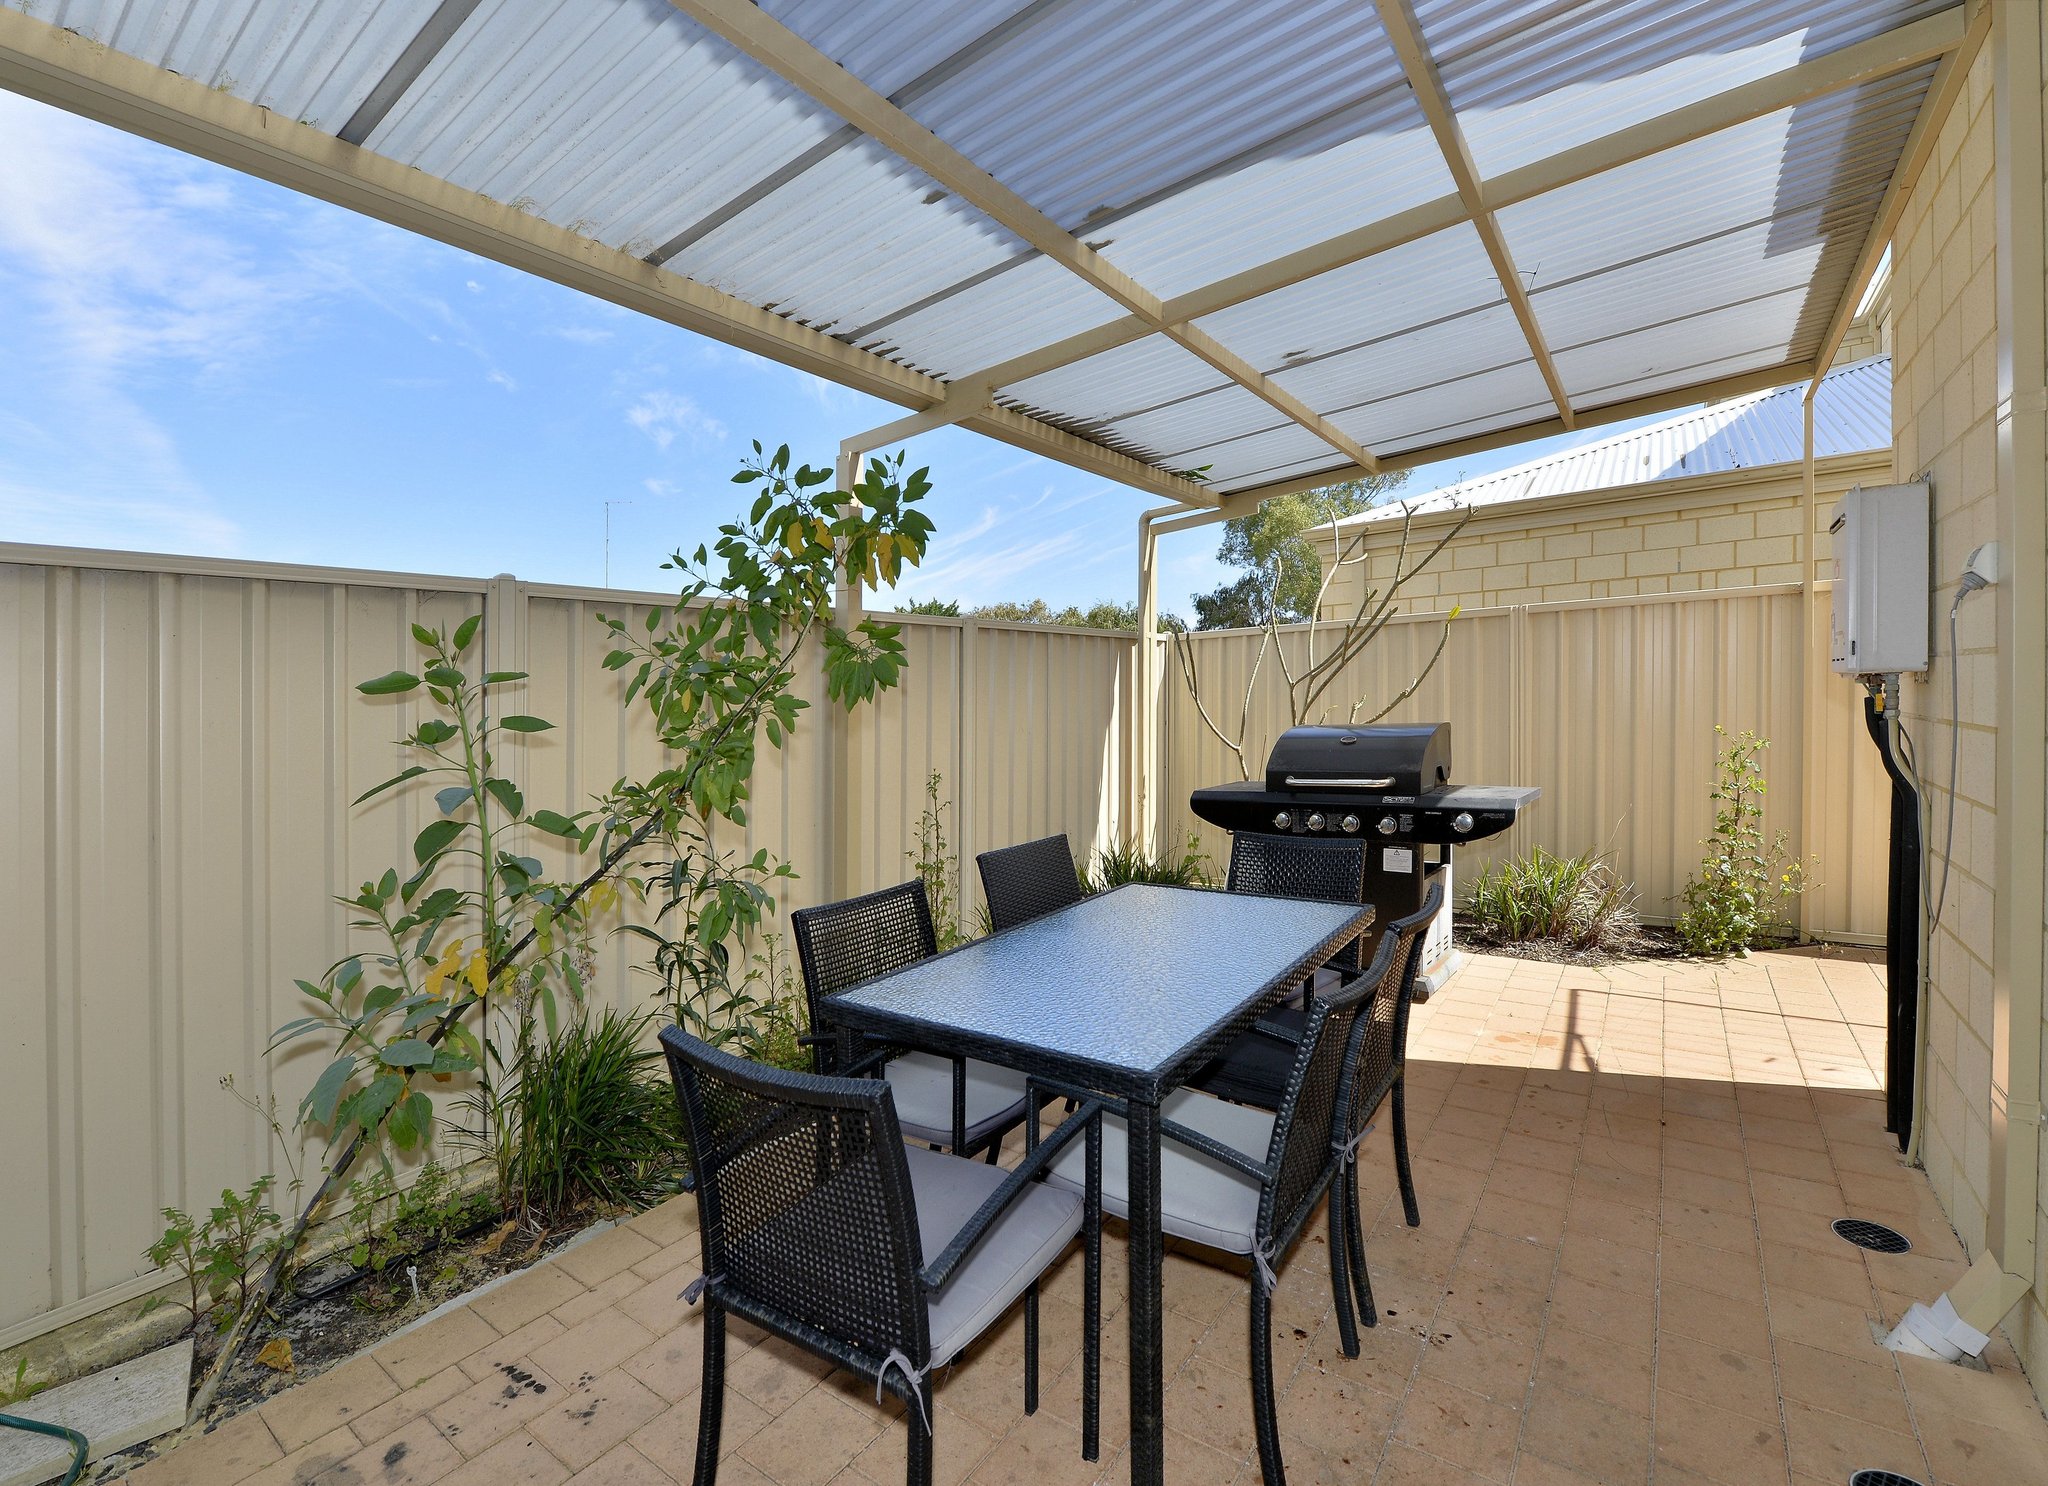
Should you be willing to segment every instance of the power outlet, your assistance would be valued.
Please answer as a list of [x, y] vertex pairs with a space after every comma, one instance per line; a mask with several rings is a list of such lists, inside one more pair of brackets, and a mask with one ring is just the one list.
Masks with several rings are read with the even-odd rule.
[[[1963, 570], [1963, 583], [1972, 589], [1997, 583], [2000, 576], [2000, 554], [1999, 545], [1995, 540], [1980, 545], [1971, 552], [1966, 559]], [[1974, 576], [1976, 583], [1969, 582]]]

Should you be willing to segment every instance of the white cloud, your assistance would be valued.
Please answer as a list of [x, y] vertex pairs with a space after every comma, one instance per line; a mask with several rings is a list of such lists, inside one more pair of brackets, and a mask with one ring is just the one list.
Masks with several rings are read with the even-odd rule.
[[614, 339], [614, 332], [610, 330], [584, 326], [567, 326], [556, 328], [552, 333], [560, 338], [581, 344], [599, 344]]
[[664, 498], [671, 497], [680, 493], [681, 487], [677, 482], [655, 478], [647, 478], [642, 482], [645, 489], [653, 496]]
[[796, 378], [803, 389], [820, 408], [829, 413], [849, 412], [857, 406], [856, 395], [849, 390], [813, 373], [794, 368], [786, 368], [790, 375]]
[[486, 379], [490, 382], [500, 386], [511, 392], [517, 392], [517, 384], [512, 377], [500, 370], [493, 368], [486, 373]]
[[320, 285], [300, 264], [266, 264], [206, 222], [223, 211], [223, 187], [196, 177], [209, 168], [11, 94], [0, 94], [0, 138], [5, 138], [9, 188], [0, 194], [0, 253], [26, 280], [17, 298], [51, 334], [74, 371], [100, 378], [146, 362], [170, 359], [196, 364], [204, 371], [229, 370], [260, 350], [271, 327], [291, 323], [291, 307], [317, 292]]
[[482, 294], [484, 292], [484, 286], [474, 279], [465, 280], [465, 288], [470, 292], [474, 294]]
[[0, 527], [11, 541], [66, 546], [230, 556], [241, 550], [241, 532], [235, 523], [216, 514], [207, 501], [189, 496], [167, 499], [88, 493], [72, 488], [57, 490], [21, 483], [0, 475]]
[[722, 441], [728, 431], [720, 421], [703, 412], [691, 397], [661, 389], [644, 392], [626, 412], [626, 419], [663, 450], [667, 450], [680, 435], [692, 445]]

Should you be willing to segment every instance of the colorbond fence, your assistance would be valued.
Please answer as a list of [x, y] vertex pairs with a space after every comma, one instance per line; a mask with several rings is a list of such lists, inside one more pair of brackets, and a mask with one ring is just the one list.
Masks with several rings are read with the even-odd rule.
[[[1452, 724], [1455, 778], [1542, 787], [1544, 796], [1511, 832], [1460, 853], [1461, 869], [1541, 845], [1554, 852], [1612, 851], [1621, 875], [1636, 884], [1646, 918], [1669, 918], [1711, 826], [1716, 723], [1769, 738], [1766, 828], [1786, 831], [1792, 849], [1819, 858], [1808, 923], [1816, 935], [1868, 939], [1883, 936], [1888, 795], [1876, 753], [1864, 731], [1857, 688], [1829, 673], [1822, 653], [1801, 666], [1803, 606], [1800, 588], [1784, 586], [1466, 611], [1454, 621], [1442, 663], [1388, 721], [1446, 720]], [[1397, 619], [1333, 690], [1327, 721], [1343, 722], [1352, 698], [1368, 698], [1367, 716], [1408, 684], [1437, 642], [1441, 615]], [[1208, 729], [1175, 676], [1166, 690], [1164, 809], [1168, 814], [1197, 785], [1236, 776], [1236, 760]], [[1193, 636], [1192, 649], [1204, 700], [1217, 723], [1235, 734], [1260, 639], [1253, 631]], [[1253, 774], [1287, 712], [1281, 668], [1268, 656], [1251, 691]], [[1805, 778], [1806, 684], [1815, 687], [1815, 769]], [[1283, 637], [1296, 675], [1306, 664], [1306, 635], [1296, 630]], [[1803, 794], [1815, 790], [1815, 840], [1802, 842]], [[1217, 856], [1228, 848], [1223, 833], [1200, 826], [1203, 845]]]
[[[0, 1346], [148, 1288], [140, 1257], [166, 1204], [192, 1206], [286, 1164], [264, 1124], [219, 1088], [223, 1076], [290, 1115], [323, 1060], [310, 1044], [279, 1060], [263, 1056], [270, 1030], [309, 1009], [294, 987], [354, 949], [336, 896], [410, 857], [410, 841], [434, 809], [426, 791], [394, 791], [358, 808], [349, 802], [405, 765], [394, 741], [414, 723], [412, 699], [360, 697], [353, 683], [418, 661], [411, 624], [451, 625], [482, 608], [492, 668], [530, 671], [518, 705], [557, 724], [552, 732], [504, 738], [500, 763], [534, 804], [573, 810], [624, 777], [652, 773], [661, 751], [644, 708], [623, 708], [598, 611], [642, 614], [655, 597], [484, 581], [0, 547], [0, 775], [11, 795], [0, 882], [9, 950], [1, 1054]], [[903, 687], [850, 722], [829, 718], [819, 681], [793, 747], [762, 750], [745, 832], [723, 831], [720, 845], [767, 850], [798, 870], [782, 910], [905, 879], [926, 775], [942, 773], [947, 831], [970, 866], [973, 849], [1059, 830], [1088, 850], [1126, 830], [1130, 637], [914, 618], [904, 625], [912, 662]], [[621, 1005], [646, 1004], [657, 988], [623, 939], [600, 950], [601, 994]], [[521, 847], [566, 871], [566, 853], [541, 839]], [[318, 1149], [291, 1153], [307, 1170]]]
[[[336, 895], [408, 857], [431, 800], [400, 790], [353, 809], [353, 798], [397, 770], [413, 702], [359, 697], [354, 682], [417, 661], [409, 629], [486, 611], [491, 666], [531, 672], [518, 705], [558, 724], [551, 732], [506, 740], [506, 767], [534, 804], [574, 809], [622, 778], [652, 772], [660, 749], [644, 713], [623, 708], [597, 611], [639, 613], [657, 598], [540, 585], [0, 547], [0, 775], [12, 802], [0, 882], [9, 952], [1, 1046], [0, 1346], [150, 1288], [140, 1257], [166, 1204], [192, 1206], [286, 1164], [266, 1127], [218, 1087], [224, 1075], [290, 1114], [319, 1065], [315, 1049], [266, 1060], [269, 1031], [305, 1010], [292, 980], [315, 975], [352, 948]], [[1444, 664], [1399, 716], [1451, 720], [1460, 777], [1543, 785], [1547, 795], [1504, 846], [1612, 847], [1653, 911], [1682, 881], [1704, 831], [1714, 722], [1757, 727], [1773, 739], [1773, 821], [1798, 832], [1802, 712], [1798, 591], [1779, 589], [1469, 613], [1458, 619]], [[910, 665], [902, 688], [850, 719], [831, 719], [819, 693], [792, 748], [762, 751], [747, 827], [721, 844], [767, 849], [800, 872], [783, 910], [904, 879], [928, 775], [938, 770], [971, 924], [975, 851], [1061, 830], [1085, 853], [1136, 831], [1131, 740], [1134, 639], [1121, 634], [906, 617]], [[1883, 794], [1847, 685], [1825, 678], [1816, 929], [1881, 932]], [[1189, 830], [1187, 790], [1235, 774], [1171, 674], [1166, 680], [1158, 835], [1171, 842]], [[1358, 676], [1374, 696], [1399, 687], [1436, 635], [1425, 619], [1392, 626]], [[1234, 712], [1257, 636], [1222, 633], [1192, 642], [1210, 692]], [[624, 940], [601, 953], [600, 994], [621, 1005], [644, 1005], [655, 990]], [[1270, 675], [1254, 695], [1256, 769], [1279, 717]]]

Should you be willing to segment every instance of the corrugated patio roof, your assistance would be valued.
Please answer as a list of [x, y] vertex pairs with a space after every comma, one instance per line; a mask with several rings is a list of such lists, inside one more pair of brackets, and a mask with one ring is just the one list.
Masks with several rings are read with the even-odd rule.
[[360, 209], [894, 400], [919, 414], [886, 429], [887, 441], [952, 422], [1199, 506], [1413, 464], [1810, 376], [1830, 360], [1895, 212], [1978, 32], [1941, 0], [951, 0], [201, 0], [0, 0], [0, 84]]
[[[1392, 517], [1408, 506], [1487, 505], [1800, 462], [1804, 456], [1803, 382], [1730, 399], [1618, 435], [1378, 507], [1338, 524], [1344, 526]], [[1821, 380], [1814, 399], [1814, 453], [1821, 458], [1883, 450], [1891, 447], [1891, 357], [1882, 354], [1836, 368]]]

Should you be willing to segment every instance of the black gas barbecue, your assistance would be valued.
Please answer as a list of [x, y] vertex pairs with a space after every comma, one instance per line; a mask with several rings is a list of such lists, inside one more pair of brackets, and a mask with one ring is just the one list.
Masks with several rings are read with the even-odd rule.
[[[1294, 728], [1280, 735], [1270, 754], [1264, 781], [1217, 785], [1194, 790], [1190, 806], [1199, 818], [1233, 832], [1364, 838], [1376, 844], [1368, 854], [1366, 900], [1377, 908], [1376, 925], [1383, 926], [1419, 909], [1429, 880], [1439, 872], [1448, 873], [1452, 847], [1504, 832], [1541, 793], [1540, 788], [1453, 784], [1449, 724]], [[1449, 949], [1449, 879], [1440, 930], [1433, 927], [1425, 948], [1425, 974], [1431, 985]], [[1368, 960], [1377, 943], [1377, 926], [1360, 950]], [[1437, 847], [1437, 861], [1426, 861], [1424, 847]]]

